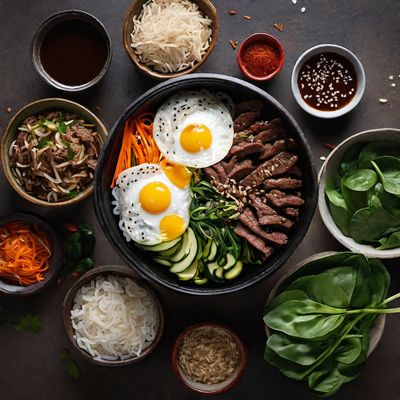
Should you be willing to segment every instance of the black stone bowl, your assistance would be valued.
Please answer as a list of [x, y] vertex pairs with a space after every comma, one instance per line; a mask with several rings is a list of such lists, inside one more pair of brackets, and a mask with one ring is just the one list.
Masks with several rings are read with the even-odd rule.
[[[147, 91], [129, 106], [118, 120], [112, 130], [100, 156], [95, 177], [94, 190], [94, 196], [96, 215], [106, 235], [116, 250], [123, 256], [127, 263], [141, 275], [173, 290], [189, 294], [204, 295], [212, 295], [230, 293], [249, 287], [270, 275], [282, 266], [299, 245], [304, 237], [313, 216], [317, 199], [317, 185], [315, 168], [312, 160], [312, 156], [303, 132], [294, 119], [280, 103], [261, 89], [247, 82], [227, 76], [214, 74], [193, 74], [164, 82]], [[113, 215], [112, 198], [110, 187], [120, 149], [125, 121], [136, 113], [153, 112], [170, 96], [179, 90], [194, 90], [202, 88], [212, 91], [223, 91], [230, 95], [234, 102], [257, 98], [265, 102], [265, 119], [281, 117], [288, 131], [298, 143], [299, 165], [304, 173], [303, 192], [305, 203], [300, 217], [289, 237], [289, 242], [266, 260], [264, 265], [245, 268], [240, 276], [232, 281], [221, 284], [210, 283], [200, 286], [185, 282], [179, 282], [175, 276], [169, 273], [167, 268], [152, 261], [148, 254], [140, 250], [133, 244], [126, 241], [118, 226], [118, 216]]]

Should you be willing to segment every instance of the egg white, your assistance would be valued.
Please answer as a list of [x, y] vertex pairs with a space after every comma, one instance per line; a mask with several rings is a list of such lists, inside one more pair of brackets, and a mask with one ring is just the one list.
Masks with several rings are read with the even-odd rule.
[[[189, 223], [189, 208], [191, 196], [189, 187], [182, 189], [174, 185], [164, 173], [160, 165], [144, 163], [126, 170], [119, 175], [112, 193], [115, 200], [111, 203], [115, 206], [113, 212], [120, 217], [119, 226], [125, 237], [128, 242], [132, 240], [140, 244], [153, 245], [160, 243], [163, 241], [159, 225], [162, 218], [168, 215], [175, 214], [180, 216], [185, 221], [185, 230]], [[169, 189], [171, 193], [171, 201], [169, 207], [161, 213], [157, 214], [153, 214], [149, 213], [142, 208], [139, 198], [140, 192], [144, 186], [151, 182], [163, 182]]]
[[[153, 134], [157, 145], [163, 155], [171, 162], [183, 164], [189, 167], [202, 168], [215, 164], [224, 158], [227, 154], [232, 146], [234, 134], [233, 122], [231, 114], [233, 109], [233, 103], [229, 96], [223, 93], [211, 93], [206, 90], [198, 91], [182, 91], [177, 93], [171, 97], [158, 108], [153, 125]], [[180, 140], [180, 136], [183, 129], [190, 124], [202, 124], [206, 126], [210, 129], [212, 136], [212, 142], [210, 147], [197, 153], [191, 153], [186, 151], [181, 145]]]

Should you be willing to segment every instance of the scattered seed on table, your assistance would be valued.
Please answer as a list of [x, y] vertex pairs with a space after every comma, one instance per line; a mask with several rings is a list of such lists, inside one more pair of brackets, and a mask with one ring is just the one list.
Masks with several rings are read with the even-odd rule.
[[327, 160], [326, 159], [326, 157], [324, 156], [320, 156], [320, 160], [323, 161]]
[[388, 100], [384, 98], [380, 98], [379, 100], [380, 104], [381, 102], [382, 104], [387, 103]]
[[12, 109], [13, 108], [9, 107], [5, 110], [9, 113], [11, 113]]
[[397, 85], [395, 83], [391, 83], [391, 87], [395, 87]]
[[284, 28], [284, 24], [280, 23], [274, 23], [273, 26], [280, 32], [282, 32]]
[[230, 40], [229, 42], [233, 49], [237, 49], [236, 48], [238, 44], [238, 41]]
[[235, 10], [232, 10], [228, 11], [228, 14], [231, 15], [236, 15], [237, 13], [237, 11]]
[[305, 13], [306, 9], [305, 7], [302, 7], [300, 11], [303, 13]]
[[251, 16], [245, 15], [243, 18], [247, 20], [251, 20], [253, 18]]
[[292, 0], [292, 3], [295, 5], [297, 2], [297, 0]]
[[392, 76], [391, 74], [388, 78], [390, 79], [388, 80], [393, 80], [394, 78], [393, 74]]

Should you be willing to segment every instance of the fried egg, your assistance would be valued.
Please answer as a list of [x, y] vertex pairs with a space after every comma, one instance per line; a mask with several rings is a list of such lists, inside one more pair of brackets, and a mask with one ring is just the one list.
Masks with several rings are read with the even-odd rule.
[[189, 167], [202, 168], [215, 164], [226, 156], [232, 145], [234, 133], [232, 116], [233, 104], [229, 96], [223, 93], [211, 93], [205, 90], [198, 91], [181, 91], [171, 97], [163, 104], [158, 109], [154, 120], [153, 129], [154, 138], [158, 147], [165, 158], [172, 162], [182, 164]]
[[119, 175], [112, 193], [116, 200], [111, 203], [115, 206], [113, 212], [120, 217], [119, 226], [127, 241], [132, 240], [141, 244], [154, 245], [164, 241], [172, 240], [183, 234], [189, 224], [189, 207], [191, 198], [190, 191], [190, 173], [183, 165], [174, 165], [164, 160], [160, 165], [144, 163], [126, 170]]

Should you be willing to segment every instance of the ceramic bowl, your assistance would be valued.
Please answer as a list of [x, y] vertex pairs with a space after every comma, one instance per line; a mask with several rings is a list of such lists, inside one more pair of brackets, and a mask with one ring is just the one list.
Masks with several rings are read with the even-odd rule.
[[[270, 80], [279, 74], [283, 67], [284, 63], [284, 50], [282, 44], [273, 36], [269, 34], [265, 33], [255, 33], [246, 38], [239, 48], [237, 59], [240, 70], [245, 77], [252, 80], [260, 82]], [[268, 45], [277, 50], [279, 57], [279, 62], [278, 66], [272, 73], [265, 75], [261, 76], [253, 75], [246, 67], [244, 60], [244, 55], [247, 48], [254, 43], [262, 43]]]
[[50, 225], [49, 223], [42, 218], [34, 214], [22, 212], [18, 212], [4, 216], [0, 218], [0, 227], [9, 223], [18, 222], [38, 227], [45, 233], [50, 244], [51, 255], [49, 259], [49, 268], [45, 275], [43, 280], [37, 283], [27, 286], [22, 286], [9, 283], [7, 281], [0, 279], [0, 295], [21, 296], [28, 296], [42, 291], [56, 281], [61, 271], [62, 265], [62, 248], [57, 234]]
[[126, 14], [123, 32], [123, 41], [124, 47], [130, 59], [141, 72], [150, 77], [155, 79], [162, 80], [182, 76], [193, 72], [199, 68], [206, 60], [214, 49], [217, 40], [219, 25], [219, 21], [216, 9], [210, 0], [192, 0], [192, 2], [197, 4], [201, 12], [210, 18], [212, 22], [211, 29], [212, 27], [212, 33], [210, 45], [207, 51], [200, 61], [189, 68], [179, 72], [169, 73], [165, 73], [159, 72], [141, 63], [139, 57], [131, 46], [131, 35], [134, 26], [133, 17], [140, 13], [144, 4], [148, 2], [148, 0], [134, 0], [130, 6]]
[[[164, 314], [156, 293], [145, 281], [138, 279], [136, 274], [128, 266], [110, 265], [93, 268], [80, 277], [72, 286], [65, 297], [63, 304], [63, 314], [64, 326], [66, 334], [76, 352], [80, 354], [83, 358], [92, 362], [98, 365], [115, 367], [120, 366], [124, 366], [136, 363], [148, 356], [152, 353], [158, 344], [162, 336], [164, 328]], [[75, 332], [71, 320], [71, 311], [73, 307], [76, 294], [80, 288], [99, 276], [112, 274], [119, 276], [126, 277], [132, 280], [138, 285], [146, 290], [149, 296], [153, 299], [156, 309], [156, 315], [158, 319], [156, 333], [152, 342], [148, 343], [139, 356], [137, 356], [122, 360], [113, 360], [94, 359], [90, 353], [79, 347], [74, 337]]]
[[[280, 292], [281, 287], [286, 280], [294, 273], [306, 264], [319, 259], [337, 254], [339, 252], [331, 251], [327, 251], [325, 252], [317, 253], [308, 257], [301, 261], [297, 264], [293, 266], [279, 279], [270, 292], [266, 304], [268, 305]], [[376, 319], [370, 330], [370, 345], [368, 353], [368, 356], [374, 351], [378, 344], [382, 336], [384, 330], [386, 319], [386, 314], [380, 314]], [[265, 324], [265, 329], [268, 337], [272, 334], [271, 329]]]
[[[307, 142], [301, 129], [293, 118], [283, 106], [263, 90], [245, 81], [223, 75], [211, 74], [193, 74], [167, 81], [156, 86], [145, 93], [129, 106], [123, 113], [114, 127], [100, 157], [95, 177], [95, 208], [97, 217], [107, 237], [121, 256], [125, 258], [128, 264], [143, 276], [173, 290], [196, 295], [216, 295], [229, 293], [247, 288], [274, 273], [297, 248], [309, 226], [314, 212], [317, 193], [316, 176], [311, 154]], [[206, 89], [213, 92], [221, 91], [228, 94], [235, 103], [251, 99], [260, 99], [265, 105], [265, 112], [262, 117], [268, 120], [280, 117], [288, 131], [298, 143], [299, 165], [305, 177], [302, 192], [306, 204], [295, 227], [291, 232], [288, 244], [278, 250], [262, 265], [249, 268], [243, 268], [243, 272], [235, 279], [220, 285], [210, 282], [204, 285], [199, 285], [189, 282], [179, 281], [173, 274], [149, 258], [148, 254], [126, 240], [119, 228], [119, 218], [113, 212], [112, 203], [113, 199], [110, 188], [121, 146], [123, 131], [125, 123], [130, 117], [146, 112], [154, 112], [170, 96], [181, 90], [199, 90]]]
[[[345, 47], [333, 44], [320, 44], [309, 49], [300, 56], [296, 62], [292, 72], [291, 83], [292, 92], [297, 102], [304, 111], [316, 117], [327, 119], [336, 118], [345, 115], [356, 107], [361, 100], [365, 91], [366, 79], [364, 69], [360, 61], [355, 54]], [[338, 54], [348, 59], [354, 67], [357, 75], [357, 88], [356, 93], [350, 102], [343, 107], [334, 111], [324, 111], [316, 109], [308, 105], [301, 96], [297, 82], [299, 73], [301, 68], [305, 62], [315, 55], [323, 52], [329, 52]]]
[[10, 167], [9, 154], [9, 149], [13, 141], [16, 139], [18, 128], [27, 117], [33, 115], [51, 110], [62, 110], [75, 113], [79, 115], [88, 122], [96, 125], [96, 129], [99, 135], [99, 145], [101, 150], [107, 136], [107, 130], [99, 118], [89, 110], [83, 106], [72, 101], [60, 98], [48, 98], [31, 102], [19, 110], [12, 118], [5, 129], [3, 133], [1, 145], [1, 160], [5, 176], [12, 187], [20, 196], [34, 204], [54, 208], [73, 205], [78, 203], [91, 195], [93, 188], [93, 184], [89, 185], [86, 189], [76, 196], [72, 198], [58, 202], [52, 203], [42, 200], [28, 193], [17, 181]]
[[348, 138], [335, 147], [326, 159], [319, 175], [319, 182], [318, 205], [321, 217], [326, 227], [333, 236], [343, 245], [353, 252], [361, 253], [368, 257], [374, 257], [384, 259], [396, 258], [400, 257], [400, 248], [385, 250], [379, 250], [370, 245], [357, 243], [353, 238], [344, 235], [337, 226], [332, 217], [326, 199], [325, 190], [327, 179], [337, 174], [337, 170], [343, 156], [348, 148], [358, 143], [365, 142], [364, 143], [381, 140], [388, 140], [400, 142], [400, 129], [383, 128], [360, 132]]
[[[86, 12], [78, 10], [65, 10], [52, 15], [42, 23], [34, 37], [32, 51], [33, 63], [35, 68], [43, 80], [54, 88], [69, 92], [78, 92], [89, 88], [97, 84], [105, 75], [111, 63], [112, 55], [112, 49], [111, 40], [104, 26], [96, 17]], [[50, 30], [59, 24], [65, 21], [78, 21], [76, 20], [85, 22], [89, 24], [97, 30], [103, 38], [107, 49], [107, 57], [103, 67], [95, 78], [88, 82], [78, 85], [67, 85], [57, 81], [47, 73], [42, 64], [40, 55], [42, 42]]]
[[[229, 328], [223, 325], [215, 323], [198, 323], [200, 324], [195, 324], [188, 327], [179, 335], [174, 344], [172, 355], [172, 363], [174, 371], [179, 380], [187, 387], [193, 391], [207, 395], [220, 394], [227, 391], [237, 384], [244, 372], [246, 365], [246, 349], [240, 338]], [[181, 367], [178, 360], [179, 349], [182, 344], [184, 339], [189, 333], [198, 328], [205, 328], [203, 327], [217, 328], [222, 329], [232, 337], [238, 348], [240, 355], [240, 362], [231, 376], [225, 381], [215, 384], [207, 384], [196, 382], [187, 375]]]

